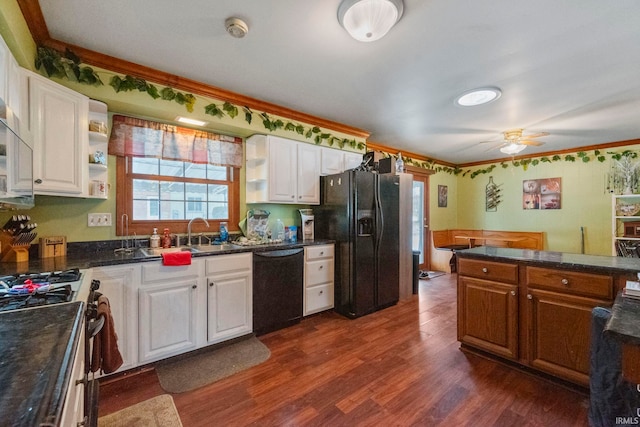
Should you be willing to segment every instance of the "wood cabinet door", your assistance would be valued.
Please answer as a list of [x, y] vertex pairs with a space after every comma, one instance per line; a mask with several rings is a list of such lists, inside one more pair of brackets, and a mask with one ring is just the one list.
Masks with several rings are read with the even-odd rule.
[[30, 120], [34, 141], [34, 193], [39, 194], [83, 194], [83, 169], [87, 164], [86, 146], [88, 135], [88, 98], [38, 76], [34, 75], [29, 78]]
[[297, 203], [320, 204], [320, 152], [319, 147], [309, 144], [297, 143]]
[[296, 142], [278, 137], [269, 137], [269, 201], [272, 202], [296, 203], [296, 181], [297, 166]]
[[241, 336], [252, 331], [252, 275], [251, 270], [238, 273], [225, 275], [219, 275], [208, 278], [207, 307], [207, 339], [208, 343], [220, 342], [230, 338]]
[[93, 268], [93, 278], [100, 281], [99, 292], [109, 298], [111, 312], [114, 322], [114, 326], [118, 339], [118, 346], [123, 359], [123, 364], [118, 371], [122, 371], [137, 366], [138, 330], [138, 308], [136, 302], [137, 289], [139, 284], [140, 269], [138, 265], [129, 265], [125, 266], [103, 267]]
[[517, 285], [508, 284], [460, 276], [458, 282], [458, 339], [462, 342], [506, 358], [518, 359], [518, 308]]
[[529, 288], [527, 295], [527, 302], [526, 313], [528, 328], [528, 362], [531, 366], [551, 374], [585, 386], [589, 386], [589, 361], [591, 312], [594, 307], [600, 305], [609, 305], [608, 301], [604, 301]]
[[144, 288], [139, 289], [139, 342], [140, 362], [148, 362], [179, 354], [196, 348], [196, 319], [198, 314], [197, 305], [197, 280], [189, 280], [169, 284]]

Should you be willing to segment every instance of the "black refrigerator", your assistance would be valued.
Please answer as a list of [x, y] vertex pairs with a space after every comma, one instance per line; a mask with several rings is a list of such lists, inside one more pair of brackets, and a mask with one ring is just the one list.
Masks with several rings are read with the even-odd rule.
[[397, 303], [399, 296], [399, 176], [351, 170], [338, 174], [321, 177], [321, 205], [314, 209], [316, 238], [334, 240], [336, 244], [335, 271], [335, 310], [345, 316], [353, 318], [362, 316]]

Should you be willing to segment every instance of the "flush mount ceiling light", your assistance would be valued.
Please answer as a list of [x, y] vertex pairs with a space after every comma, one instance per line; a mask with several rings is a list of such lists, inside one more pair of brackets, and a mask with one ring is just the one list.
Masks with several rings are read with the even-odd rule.
[[225, 26], [227, 31], [232, 37], [237, 38], [243, 38], [248, 32], [248, 27], [246, 23], [240, 19], [234, 17], [230, 17], [225, 20]]
[[457, 105], [466, 107], [482, 105], [496, 100], [501, 97], [501, 89], [494, 87], [485, 87], [468, 91], [459, 96], [455, 101]]
[[518, 142], [513, 142], [501, 148], [500, 149], [501, 152], [509, 155], [513, 155], [518, 153], [525, 149], [527, 145], [516, 143]]
[[207, 124], [207, 122], [189, 118], [181, 116], [177, 116], [175, 120], [182, 123], [198, 126], [203, 126]]
[[338, 9], [338, 20], [340, 24], [354, 39], [364, 42], [369, 42], [377, 40], [383, 37], [396, 23], [401, 18], [403, 11], [403, 4], [402, 0], [343, 0]]

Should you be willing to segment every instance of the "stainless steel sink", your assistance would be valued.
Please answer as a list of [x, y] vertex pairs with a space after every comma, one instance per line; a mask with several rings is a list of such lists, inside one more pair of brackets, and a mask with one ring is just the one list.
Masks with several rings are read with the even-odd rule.
[[190, 247], [184, 246], [182, 247], [160, 248], [140, 248], [140, 252], [143, 256], [148, 257], [159, 256], [164, 253], [181, 252], [185, 251], [186, 252], [196, 253], [201, 251], [194, 247]]
[[221, 244], [200, 245], [192, 246], [193, 249], [195, 249], [195, 252], [205, 253], [210, 252], [215, 252], [229, 250], [238, 248], [239, 246], [229, 243]]

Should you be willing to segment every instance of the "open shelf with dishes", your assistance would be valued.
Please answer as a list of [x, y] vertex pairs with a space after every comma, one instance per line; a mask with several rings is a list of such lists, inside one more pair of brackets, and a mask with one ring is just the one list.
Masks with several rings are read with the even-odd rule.
[[97, 198], [106, 199], [108, 195], [107, 193], [108, 179], [108, 167], [107, 163], [108, 157], [108, 114], [107, 105], [100, 101], [89, 99], [89, 108], [88, 139], [89, 143], [88, 156], [89, 189], [88, 193], [90, 198]]
[[612, 195], [612, 255], [617, 256], [640, 258], [640, 194], [626, 194], [622, 195]]

